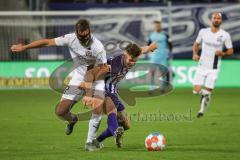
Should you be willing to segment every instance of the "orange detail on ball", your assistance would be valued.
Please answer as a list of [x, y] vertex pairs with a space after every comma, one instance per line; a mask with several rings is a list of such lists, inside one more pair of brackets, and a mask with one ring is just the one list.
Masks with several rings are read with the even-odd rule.
[[158, 151], [162, 150], [161, 149], [161, 147], [159, 146], [155, 149]]
[[154, 149], [150, 146], [146, 149], [149, 151], [153, 151]]
[[158, 137], [157, 136], [153, 136], [151, 139], [151, 141], [157, 143], [158, 141]]
[[146, 143], [147, 143], [147, 146], [151, 146], [152, 142], [149, 138]]

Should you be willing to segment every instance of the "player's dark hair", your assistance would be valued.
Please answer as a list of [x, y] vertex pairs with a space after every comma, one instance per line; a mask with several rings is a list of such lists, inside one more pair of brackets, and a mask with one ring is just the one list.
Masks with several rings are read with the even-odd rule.
[[128, 54], [133, 58], [138, 58], [136, 57], [140, 56], [141, 52], [141, 48], [136, 44], [132, 43], [128, 45], [127, 45], [126, 49], [125, 49], [127, 53]]
[[154, 24], [161, 24], [161, 21], [157, 20], [153, 21]]
[[78, 32], [82, 32], [88, 30], [90, 30], [90, 24], [88, 20], [84, 19], [80, 19], [76, 24], [75, 26], [75, 30]]

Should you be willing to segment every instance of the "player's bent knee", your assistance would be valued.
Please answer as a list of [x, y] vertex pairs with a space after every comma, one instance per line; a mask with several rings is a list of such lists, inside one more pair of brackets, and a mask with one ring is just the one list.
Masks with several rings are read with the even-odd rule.
[[194, 94], [199, 94], [201, 91], [201, 86], [194, 86], [193, 93]]
[[112, 109], [107, 111], [107, 115], [113, 114], [111, 113], [117, 114], [117, 112], [115, 108]]
[[66, 113], [66, 111], [62, 109], [60, 108], [62, 107], [57, 106], [55, 110], [55, 114], [60, 117], [63, 117]]
[[70, 109], [74, 104], [76, 102], [69, 100], [64, 100], [60, 101], [57, 105], [55, 109], [55, 114], [60, 117], [62, 117], [68, 113], [69, 111], [70, 113]]
[[131, 127], [130, 123], [128, 122], [129, 123], [125, 123], [123, 126], [123, 127], [125, 131], [130, 129]]

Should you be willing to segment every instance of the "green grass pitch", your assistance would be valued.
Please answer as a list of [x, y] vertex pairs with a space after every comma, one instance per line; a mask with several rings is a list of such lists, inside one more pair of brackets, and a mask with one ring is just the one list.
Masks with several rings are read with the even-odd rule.
[[[158, 159], [174, 160], [178, 159], [185, 160], [199, 159], [210, 160], [219, 160], [223, 159], [236, 160], [240, 160], [240, 89], [223, 89], [219, 88], [214, 91], [211, 104], [205, 116], [200, 119], [195, 118], [199, 105], [199, 97], [192, 95], [191, 89], [176, 89], [171, 93], [165, 96], [152, 98], [138, 99], [136, 106], [132, 107], [127, 106], [127, 110], [131, 116], [132, 120], [132, 128], [124, 134], [124, 147], [120, 149], [116, 149], [113, 138], [109, 138], [104, 142], [105, 148], [97, 152], [85, 152], [84, 148], [87, 132], [87, 128], [88, 122], [78, 122], [72, 135], [66, 136], [64, 132], [65, 123], [57, 118], [54, 114], [54, 109], [57, 102], [60, 98], [60, 95], [50, 90], [20, 90], [0, 91], [0, 159], [3, 160], [64, 160], [94, 160], [98, 159], [103, 160], [116, 160], [120, 159], [129, 160], [160, 160]], [[147, 135], [154, 131], [157, 131], [165, 135], [167, 142], [167, 146], [164, 151], [158, 152], [149, 152], [145, 150], [144, 141]], [[104, 116], [99, 132], [106, 128], [106, 118]], [[84, 110], [81, 104], [75, 106], [74, 111]], [[157, 117], [150, 117], [153, 115]]]

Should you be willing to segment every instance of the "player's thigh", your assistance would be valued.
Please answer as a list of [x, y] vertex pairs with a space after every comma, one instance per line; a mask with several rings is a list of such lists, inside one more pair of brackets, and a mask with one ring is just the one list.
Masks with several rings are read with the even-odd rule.
[[96, 97], [103, 99], [105, 98], [105, 84], [104, 80], [98, 80], [94, 82], [93, 85], [93, 96]]
[[153, 63], [151, 63], [150, 66], [150, 72], [153, 74], [158, 70], [159, 66], [159, 64]]
[[114, 113], [117, 113], [117, 110], [115, 105], [111, 98], [107, 96], [105, 99], [105, 109], [104, 107], [106, 114]]
[[196, 86], [202, 86], [204, 84], [206, 77], [206, 71], [202, 70], [204, 69], [198, 68], [194, 77], [193, 81], [193, 85]]
[[65, 114], [68, 113], [76, 102], [77, 101], [62, 98], [58, 104], [57, 105], [55, 109], [55, 113], [60, 116]]
[[85, 92], [84, 89], [80, 89], [79, 87], [81, 83], [82, 82], [84, 81], [84, 77], [79, 73], [78, 72], [74, 72], [74, 73], [68, 85], [63, 92], [62, 97], [62, 99], [66, 99], [74, 101], [77, 101], [84, 96]]
[[98, 115], [102, 114], [103, 110], [104, 103], [104, 99], [101, 99], [103, 98], [96, 95], [93, 97], [93, 101], [94, 101], [92, 108], [93, 107], [92, 113], [93, 111], [94, 114], [98, 114]]
[[212, 70], [206, 78], [205, 87], [209, 89], [214, 89], [216, 82], [216, 81], [218, 77], [218, 71], [217, 70], [213, 70], [213, 72]]
[[83, 89], [79, 89], [79, 86], [75, 85], [73, 85], [69, 84], [65, 89], [63, 92], [62, 97], [62, 99], [65, 99], [75, 101], [79, 101], [79, 99], [80, 99], [84, 96], [85, 92]]
[[166, 77], [168, 73], [168, 67], [164, 65], [158, 64], [158, 66], [160, 73], [161, 77], [166, 78]]

